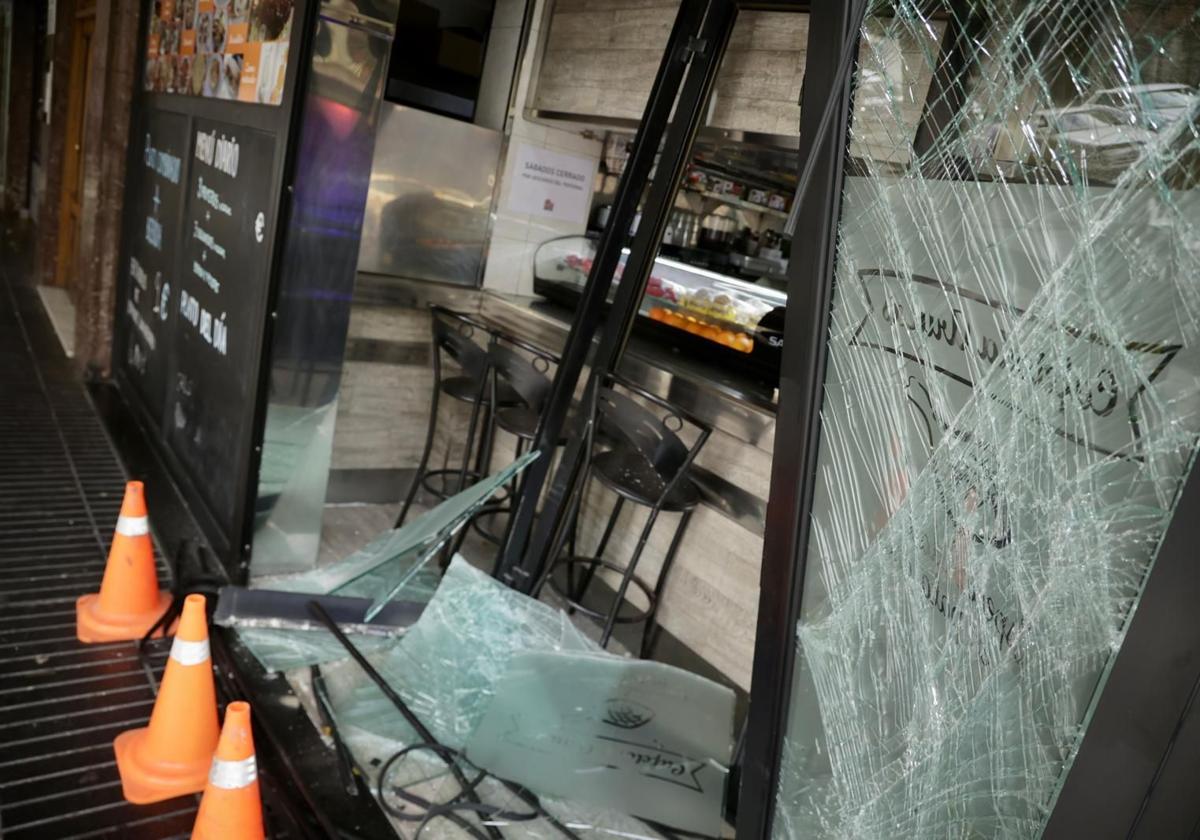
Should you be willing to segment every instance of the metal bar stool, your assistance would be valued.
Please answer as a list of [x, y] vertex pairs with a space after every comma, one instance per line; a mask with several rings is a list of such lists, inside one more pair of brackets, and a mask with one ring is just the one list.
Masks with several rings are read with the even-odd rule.
[[[552, 385], [551, 368], [560, 362], [559, 356], [508, 334], [497, 332], [489, 354], [490, 386], [494, 389], [506, 384], [520, 397], [520, 404], [500, 407], [491, 415], [491, 423], [486, 435], [488, 459], [498, 430], [513, 435], [516, 439], [515, 455], [519, 456], [528, 450], [539, 435]], [[510, 485], [507, 498], [483, 507], [472, 522], [473, 529], [484, 539], [497, 545], [505, 545], [511, 525], [512, 501], [519, 493], [526, 478], [523, 474]], [[575, 405], [569, 409], [563, 433], [555, 445], [565, 445], [567, 430], [578, 427], [580, 415]], [[509, 514], [502, 534], [484, 528], [480, 523], [500, 514]]]
[[[488, 428], [492, 405], [510, 406], [518, 404], [520, 399], [516, 392], [504, 383], [493, 389], [488, 388], [488, 355], [495, 338], [487, 326], [465, 315], [434, 304], [431, 308], [433, 385], [428, 427], [423, 451], [419, 464], [396, 522], [396, 528], [403, 524], [420, 488], [441, 500], [464, 488], [467, 482], [483, 479], [485, 445], [481, 445], [476, 454], [476, 440], [481, 411], [486, 413], [483, 426]], [[472, 406], [460, 467], [430, 470], [428, 464], [436, 434], [441, 394]], [[443, 353], [455, 363], [458, 370], [444, 376]], [[470, 466], [472, 454], [478, 455], [475, 469]], [[487, 346], [482, 346], [474, 339], [482, 336]], [[434, 487], [430, 480], [440, 480], [441, 487]]]
[[[502, 405], [490, 414], [482, 445], [481, 461], [484, 472], [488, 472], [497, 429], [516, 437], [515, 456], [523, 455], [536, 439], [542, 420], [543, 410], [551, 388], [550, 369], [560, 361], [557, 356], [509, 334], [494, 331], [494, 339], [488, 350], [487, 367], [490, 399], [494, 403], [500, 396], [500, 388], [508, 387], [517, 397], [516, 405]], [[504, 536], [484, 528], [480, 523], [497, 515], [511, 512], [510, 504], [505, 500], [484, 505], [472, 520], [471, 527], [484, 539], [494, 544], [502, 544]], [[520, 479], [514, 479], [507, 495], [510, 500], [519, 486]]]
[[[665, 584], [693, 511], [700, 501], [700, 493], [687, 472], [711, 433], [711, 428], [676, 406], [612, 373], [594, 391], [587, 445], [590, 456], [572, 502], [571, 515], [577, 523], [589, 479], [594, 477], [618, 496], [594, 553], [585, 557], [576, 553], [573, 534], [568, 552], [550, 565], [537, 589], [547, 585], [575, 610], [603, 622], [600, 644], [606, 647], [617, 624], [645, 623], [640, 654], [645, 659], [653, 648], [657, 627], [655, 617]], [[604, 556], [626, 500], [650, 509], [629, 562], [623, 566]], [[656, 521], [662, 512], [680, 513], [680, 518], [653, 587], [636, 575], [637, 567]], [[622, 576], [611, 604], [603, 612], [584, 606], [582, 602], [596, 573], [602, 567]], [[639, 589], [647, 602], [646, 609], [621, 610], [630, 585]], [[690, 447], [677, 435], [687, 424], [696, 430], [696, 438]], [[610, 448], [595, 452], [598, 435], [612, 442]], [[576, 582], [576, 571], [581, 569], [583, 574]]]

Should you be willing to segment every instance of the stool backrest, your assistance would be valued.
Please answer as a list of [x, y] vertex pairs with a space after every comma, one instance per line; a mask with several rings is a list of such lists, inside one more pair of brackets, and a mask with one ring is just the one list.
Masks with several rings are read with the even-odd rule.
[[490, 339], [486, 327], [466, 316], [440, 306], [431, 306], [435, 377], [441, 378], [441, 354], [445, 353], [458, 364], [466, 375], [483, 383], [487, 368], [488, 352], [472, 339], [478, 331]]
[[[646, 459], [665, 482], [670, 482], [692, 461], [710, 433], [709, 428], [661, 398], [616, 376], [609, 375], [610, 384], [598, 389], [596, 399], [597, 425], [609, 437], [622, 441]], [[685, 422], [699, 429], [698, 440], [690, 447], [675, 433], [684, 427]], [[658, 409], [658, 413], [616, 389], [615, 384]]]
[[509, 385], [529, 409], [540, 414], [551, 389], [551, 381], [546, 373], [555, 359], [543, 352], [520, 345], [529, 355], [523, 355], [506, 344], [515, 343], [502, 334], [489, 350], [488, 361], [497, 377]]

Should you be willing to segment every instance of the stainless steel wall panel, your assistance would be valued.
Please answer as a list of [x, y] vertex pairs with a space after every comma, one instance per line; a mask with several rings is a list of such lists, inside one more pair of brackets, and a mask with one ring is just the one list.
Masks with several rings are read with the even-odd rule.
[[502, 138], [500, 132], [410, 108], [383, 102], [368, 195], [358, 262], [359, 271], [476, 287], [480, 282]]

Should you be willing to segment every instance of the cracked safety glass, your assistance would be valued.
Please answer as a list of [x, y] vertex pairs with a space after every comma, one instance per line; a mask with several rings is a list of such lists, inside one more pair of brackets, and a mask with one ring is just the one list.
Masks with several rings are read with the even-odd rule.
[[466, 755], [475, 763], [534, 790], [604, 805], [699, 834], [719, 837], [732, 742], [733, 691], [711, 681], [659, 663], [602, 655], [532, 651], [515, 656], [495, 688], [495, 695], [466, 745]]
[[1195, 456], [1200, 423], [1200, 98], [1200, 14], [1192, 1], [1010, 3], [1000, 0], [942, 6], [873, 0], [862, 28], [846, 178], [842, 195], [814, 506], [774, 832], [781, 837], [1037, 838], [1079, 745]]
[[371, 653], [370, 660], [433, 740], [428, 741], [354, 662], [335, 664], [326, 670], [338, 725], [389, 815], [401, 822], [433, 822], [439, 832], [450, 830], [447, 820], [479, 815], [511, 837], [612, 836], [646, 839], [663, 835], [642, 820], [718, 837], [732, 745], [734, 694], [729, 688], [662, 663], [629, 659], [601, 650], [560, 610], [510, 589], [456, 557], [418, 622], [388, 650]]
[[[373, 598], [366, 620], [392, 599], [425, 603], [433, 596], [440, 579], [439, 570], [430, 562], [441, 549], [496, 492], [539, 456], [537, 450], [524, 454], [504, 468], [447, 499], [400, 528], [388, 530], [357, 551], [339, 561], [308, 572], [257, 582], [266, 588], [285, 591]], [[241, 627], [238, 634], [267, 670], [277, 671], [339, 659], [346, 655], [340, 644], [324, 629], [303, 630]], [[356, 643], [368, 651], [384, 650], [395, 643], [392, 639], [356, 635]]]

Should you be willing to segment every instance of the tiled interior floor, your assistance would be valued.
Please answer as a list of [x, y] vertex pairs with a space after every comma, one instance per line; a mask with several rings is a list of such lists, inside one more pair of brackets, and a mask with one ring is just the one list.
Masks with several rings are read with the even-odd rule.
[[[396, 504], [342, 504], [325, 506], [318, 564], [323, 565], [336, 561], [352, 553], [392, 526], [402, 505]], [[460, 550], [461, 555], [474, 566], [490, 573], [494, 562], [496, 548], [471, 529]], [[571, 617], [577, 627], [591, 638], [598, 640], [601, 632], [600, 625], [579, 613]], [[565, 609], [566, 604], [547, 588], [539, 597], [543, 601]], [[608, 648], [611, 652], [625, 654], [630, 651], [619, 636], [613, 639]], [[409, 519], [417, 517], [428, 509], [419, 498], [410, 513]]]

